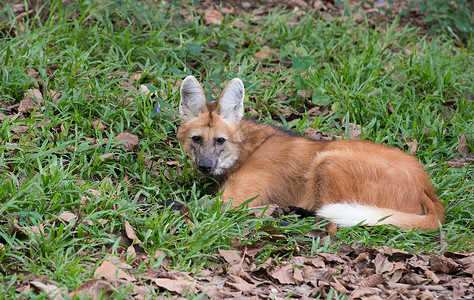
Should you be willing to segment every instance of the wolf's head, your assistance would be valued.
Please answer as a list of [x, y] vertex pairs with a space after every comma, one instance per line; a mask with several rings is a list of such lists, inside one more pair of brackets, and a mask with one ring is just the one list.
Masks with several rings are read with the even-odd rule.
[[177, 135], [183, 148], [201, 172], [206, 174], [219, 175], [224, 174], [227, 169], [233, 166], [238, 159], [240, 146], [243, 137], [238, 127], [239, 122], [243, 116], [244, 86], [241, 80], [237, 78], [230, 81], [217, 101], [207, 103], [204, 92], [196, 78], [192, 76], [188, 76], [183, 81], [181, 87], [181, 98], [179, 108], [181, 123]]

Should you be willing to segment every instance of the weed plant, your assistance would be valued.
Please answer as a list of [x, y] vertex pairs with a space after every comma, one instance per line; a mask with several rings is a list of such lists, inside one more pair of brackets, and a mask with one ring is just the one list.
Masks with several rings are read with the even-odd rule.
[[[165, 253], [150, 256], [148, 264], [153, 268], [160, 267], [165, 257], [171, 261], [171, 268], [194, 271], [217, 263], [213, 257], [221, 249], [229, 249], [234, 238], [247, 245], [265, 233], [259, 229], [263, 221], [254, 217], [244, 208], [222, 210], [206, 182], [188, 162], [175, 137], [178, 121], [179, 81], [191, 74], [201, 78], [209, 98], [215, 97], [212, 89], [221, 87], [233, 77], [240, 77], [246, 85], [246, 114], [264, 123], [280, 125], [302, 134], [310, 127], [331, 136], [338, 135], [348, 139], [348, 123], [361, 125], [361, 138], [409, 151], [408, 142], [417, 141], [416, 157], [425, 165], [440, 198], [446, 207], [446, 222], [441, 229], [429, 232], [406, 231], [388, 226], [343, 228], [335, 236], [336, 245], [305, 235], [315, 229], [314, 218], [281, 217], [291, 225], [276, 226], [287, 239], [261, 252], [259, 259], [289, 257], [299, 251], [308, 255], [320, 251], [336, 252], [340, 243], [359, 242], [368, 246], [391, 246], [415, 252], [473, 251], [474, 169], [470, 163], [454, 168], [451, 163], [467, 156], [458, 152], [461, 135], [465, 137], [470, 151], [474, 153], [474, 99], [474, 71], [472, 45], [459, 48], [449, 36], [419, 37], [415, 27], [399, 27], [397, 21], [374, 28], [339, 18], [322, 19], [311, 13], [301, 17], [297, 24], [291, 24], [296, 12], [272, 12], [264, 19], [258, 15], [225, 15], [221, 24], [205, 25], [204, 12], [198, 12], [192, 2], [161, 5], [153, 1], [81, 1], [66, 9], [55, 0], [30, 16], [14, 22], [15, 15], [7, 5], [0, 13], [0, 112], [6, 115], [0, 123], [0, 230], [1, 298], [16, 297], [16, 286], [32, 273], [56, 281], [71, 291], [92, 277], [95, 269], [107, 256], [121, 253], [125, 247], [121, 240], [126, 220], [134, 227], [146, 253]], [[17, 114], [18, 106], [29, 90], [38, 87], [44, 96], [44, 104], [27, 114]], [[140, 142], [129, 151], [114, 137], [125, 131], [135, 134]], [[186, 216], [157, 204], [163, 201], [177, 201], [188, 204], [189, 211]], [[329, 113], [313, 116], [307, 111], [314, 106], [327, 107]], [[270, 56], [262, 60], [254, 55], [265, 46], [270, 49]], [[58, 217], [65, 211], [73, 212], [78, 218], [67, 222]], [[137, 275], [147, 273], [147, 266], [142, 262], [134, 271]], [[283, 111], [295, 111], [293, 121], [283, 117]], [[35, 225], [41, 234], [31, 235], [24, 232]], [[155, 93], [144, 95], [139, 91], [144, 84]], [[92, 123], [99, 119], [106, 127], [100, 130]], [[47, 93], [51, 90], [61, 93], [59, 100]], [[439, 241], [440, 230], [445, 231], [443, 243]], [[300, 91], [313, 91], [306, 99]], [[34, 78], [28, 70], [38, 72]]]

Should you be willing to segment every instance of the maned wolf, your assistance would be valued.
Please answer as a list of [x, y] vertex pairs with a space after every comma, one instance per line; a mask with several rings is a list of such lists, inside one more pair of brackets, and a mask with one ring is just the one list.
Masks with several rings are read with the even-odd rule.
[[203, 90], [194, 76], [188, 76], [181, 84], [181, 98], [179, 107], [181, 123], [177, 134], [183, 148], [202, 173], [212, 175], [218, 179], [224, 202], [231, 200], [234, 207], [251, 198], [258, 196], [249, 206], [259, 206], [273, 203], [283, 206], [294, 206], [315, 212], [340, 226], [353, 226], [362, 222], [368, 225], [383, 224], [392, 224], [405, 229], [414, 228], [425, 230], [438, 228], [444, 219], [444, 209], [422, 167], [415, 158], [399, 150], [367, 141], [336, 141], [322, 142], [292, 135], [272, 127], [243, 119], [244, 89], [242, 81], [236, 78], [229, 82], [217, 102], [207, 102]]

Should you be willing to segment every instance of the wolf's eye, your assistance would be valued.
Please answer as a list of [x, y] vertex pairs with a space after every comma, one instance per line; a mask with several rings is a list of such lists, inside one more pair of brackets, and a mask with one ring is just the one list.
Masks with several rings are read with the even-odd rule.
[[218, 138], [217, 138], [215, 142], [217, 145], [221, 145], [225, 142], [225, 138], [220, 137]]
[[200, 136], [194, 135], [196, 136], [192, 136], [192, 140], [196, 143], [201, 143], [202, 139], [201, 136]]

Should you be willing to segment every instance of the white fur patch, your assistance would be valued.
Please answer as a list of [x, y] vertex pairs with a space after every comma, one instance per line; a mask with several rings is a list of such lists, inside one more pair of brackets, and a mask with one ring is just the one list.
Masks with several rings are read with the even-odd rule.
[[220, 175], [224, 173], [226, 169], [227, 169], [233, 166], [238, 159], [238, 154], [234, 154], [225, 158], [221, 161], [218, 164], [213, 172], [214, 175]]
[[[386, 223], [394, 224], [398, 223], [397, 212], [389, 209], [383, 209], [371, 206], [368, 206], [355, 203], [339, 203], [335, 204], [324, 205], [317, 211], [317, 215], [328, 219], [342, 227], [348, 227], [360, 224], [373, 225], [388, 224]], [[388, 216], [390, 216], [382, 221], [380, 220]]]

